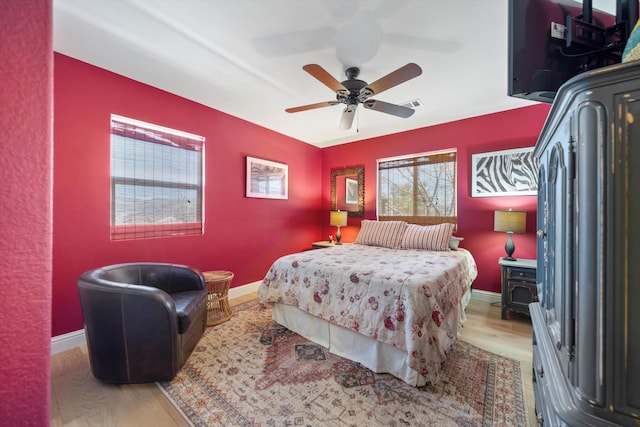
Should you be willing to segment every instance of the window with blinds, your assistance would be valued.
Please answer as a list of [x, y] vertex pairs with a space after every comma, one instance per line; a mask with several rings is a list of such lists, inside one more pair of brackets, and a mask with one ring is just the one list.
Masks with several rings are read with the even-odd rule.
[[111, 240], [138, 239], [203, 234], [203, 155], [204, 137], [199, 136], [119, 116], [111, 115]]
[[456, 191], [456, 151], [452, 150], [444, 152], [430, 153], [378, 160], [378, 220], [402, 220], [415, 224], [430, 225], [445, 222], [457, 224]]

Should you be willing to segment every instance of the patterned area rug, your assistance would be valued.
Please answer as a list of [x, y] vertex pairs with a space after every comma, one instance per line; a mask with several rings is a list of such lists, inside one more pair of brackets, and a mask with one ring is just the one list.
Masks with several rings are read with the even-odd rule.
[[443, 380], [438, 384], [414, 388], [388, 374], [376, 374], [358, 364], [329, 353], [326, 349], [307, 340], [272, 321], [270, 309], [263, 309], [255, 300], [235, 307], [233, 319], [207, 331], [185, 365], [173, 381], [159, 384], [163, 390], [194, 426], [525, 426], [527, 420], [519, 362], [487, 352], [459, 340], [451, 350], [444, 368]]

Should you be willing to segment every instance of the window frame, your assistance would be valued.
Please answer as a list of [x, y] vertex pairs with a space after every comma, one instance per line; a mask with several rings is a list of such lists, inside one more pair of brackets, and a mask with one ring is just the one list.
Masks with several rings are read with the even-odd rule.
[[[150, 238], [173, 237], [193, 235], [202, 235], [204, 231], [205, 164], [205, 137], [118, 115], [112, 113], [110, 121], [110, 169], [109, 173], [110, 181], [110, 241], [134, 240]], [[199, 152], [196, 183], [189, 183], [187, 178], [182, 182], [134, 177], [119, 176], [114, 174], [114, 136], [128, 138], [145, 143], [154, 143]], [[169, 190], [195, 190], [196, 197], [193, 202], [196, 207], [196, 216], [200, 219], [189, 223], [184, 221], [166, 222], [134, 223], [130, 224], [116, 223], [117, 186], [121, 185], [152, 188], [154, 187]]]
[[[410, 154], [385, 158], [377, 159], [376, 164], [376, 216], [379, 221], [391, 221], [389, 220], [404, 221], [412, 224], [427, 225], [433, 225], [443, 223], [451, 223], [457, 226], [457, 211], [458, 163], [458, 153], [456, 148], [449, 148], [440, 150]], [[454, 165], [454, 173], [453, 198], [455, 215], [451, 216], [433, 216], [411, 215], [380, 215], [381, 209], [380, 205], [381, 199], [381, 186], [380, 167], [382, 163], [401, 160], [412, 159], [416, 159], [422, 157], [428, 157], [449, 155], [455, 154]]]

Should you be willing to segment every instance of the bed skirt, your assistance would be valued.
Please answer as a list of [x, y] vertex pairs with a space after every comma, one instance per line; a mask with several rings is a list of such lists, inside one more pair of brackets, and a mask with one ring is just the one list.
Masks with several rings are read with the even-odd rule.
[[[376, 373], [388, 373], [402, 380], [409, 385], [418, 387], [426, 384], [426, 379], [415, 370], [409, 367], [407, 352], [385, 343], [380, 342], [361, 334], [313, 316], [291, 305], [275, 303], [273, 307], [273, 320], [279, 324], [317, 344], [327, 348], [331, 353], [359, 363]], [[450, 312], [446, 320], [457, 337], [459, 325], [466, 319], [464, 311], [470, 299], [471, 290], [469, 289], [463, 297], [461, 302]]]

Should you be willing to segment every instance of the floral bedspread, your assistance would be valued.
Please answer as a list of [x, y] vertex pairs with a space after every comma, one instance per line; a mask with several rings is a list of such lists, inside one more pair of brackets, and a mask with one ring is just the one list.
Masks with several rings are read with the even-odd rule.
[[404, 350], [408, 353], [408, 365], [430, 381], [436, 381], [447, 351], [457, 338], [445, 320], [450, 311], [456, 306], [477, 275], [475, 260], [467, 250], [447, 251], [425, 251], [388, 248], [351, 244], [287, 255], [277, 260], [271, 267], [259, 288], [258, 299], [263, 304], [282, 303], [292, 305], [313, 315]]

